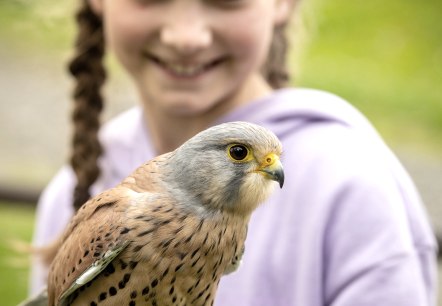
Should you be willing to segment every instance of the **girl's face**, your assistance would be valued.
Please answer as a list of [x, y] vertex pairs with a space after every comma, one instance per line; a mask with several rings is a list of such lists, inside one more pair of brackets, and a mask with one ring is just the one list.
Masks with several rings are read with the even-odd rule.
[[90, 0], [93, 7], [103, 18], [107, 42], [119, 60], [133, 78], [148, 109], [180, 116], [202, 115], [222, 103], [230, 103], [232, 107], [256, 96], [263, 88], [253, 88], [264, 82], [256, 82], [256, 78], [261, 78], [259, 71], [266, 58], [275, 25], [286, 21], [289, 9], [289, 0]]

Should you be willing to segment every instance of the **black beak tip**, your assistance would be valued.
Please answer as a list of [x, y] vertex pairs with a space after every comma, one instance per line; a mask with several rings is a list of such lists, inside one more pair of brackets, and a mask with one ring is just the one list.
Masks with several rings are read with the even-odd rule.
[[282, 189], [282, 188], [284, 184], [284, 173], [281, 173], [279, 176], [278, 180], [280, 188]]
[[272, 177], [273, 175], [274, 180], [279, 183], [280, 188], [282, 188], [284, 184], [284, 180], [285, 178], [284, 173], [281, 169], [281, 171], [277, 171], [273, 172]]

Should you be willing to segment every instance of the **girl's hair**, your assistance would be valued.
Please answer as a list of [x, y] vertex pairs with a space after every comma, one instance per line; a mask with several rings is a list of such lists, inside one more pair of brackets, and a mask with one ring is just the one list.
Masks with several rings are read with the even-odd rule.
[[105, 80], [106, 74], [103, 64], [104, 50], [104, 37], [102, 23], [101, 19], [93, 12], [88, 4], [88, 0], [84, 0], [76, 15], [76, 19], [78, 27], [78, 32], [75, 47], [75, 54], [69, 65], [69, 70], [75, 79], [76, 83], [73, 94], [74, 108], [73, 106], [72, 120], [74, 126], [72, 144], [72, 153], [70, 161], [72, 167], [77, 177], [77, 183], [74, 190], [73, 201], [74, 208], [78, 210], [84, 202], [88, 200], [90, 196], [89, 188], [97, 178], [100, 172], [97, 161], [102, 152], [101, 146], [98, 139], [98, 132], [100, 125], [99, 116], [103, 106], [103, 100], [101, 94], [101, 88]]
[[[76, 83], [73, 95], [74, 105], [72, 119], [74, 125], [72, 147], [72, 154], [70, 160], [71, 165], [76, 175], [77, 181], [73, 197], [73, 205], [76, 211], [90, 198], [90, 187], [98, 177], [100, 173], [98, 162], [102, 149], [98, 139], [98, 132], [100, 125], [99, 117], [103, 107], [103, 99], [101, 95], [101, 89], [106, 77], [106, 73], [103, 62], [105, 47], [102, 19], [92, 11], [87, 0], [83, 0], [77, 12], [76, 17], [78, 32], [75, 47], [75, 54], [69, 65], [69, 70], [75, 79]], [[275, 27], [267, 60], [262, 69], [262, 74], [273, 88], [280, 88], [285, 86], [289, 79], [286, 64], [287, 40], [285, 30], [286, 24]]]
[[283, 24], [274, 28], [273, 35], [271, 43], [269, 52], [265, 63], [262, 69], [262, 73], [265, 78], [270, 85], [275, 89], [281, 88], [287, 85], [289, 79], [289, 75], [286, 62], [288, 45], [288, 41], [286, 31], [287, 24]]

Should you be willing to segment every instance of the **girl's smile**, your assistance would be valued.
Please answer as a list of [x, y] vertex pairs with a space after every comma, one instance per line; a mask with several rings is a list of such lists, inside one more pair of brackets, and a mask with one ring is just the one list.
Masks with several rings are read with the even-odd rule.
[[163, 56], [160, 56], [147, 51], [143, 52], [144, 56], [153, 64], [157, 66], [161, 70], [168, 76], [174, 80], [190, 80], [194, 81], [199, 78], [211, 72], [227, 62], [228, 58], [227, 56], [215, 56], [211, 59], [203, 60], [184, 58], [178, 58], [168, 59]]

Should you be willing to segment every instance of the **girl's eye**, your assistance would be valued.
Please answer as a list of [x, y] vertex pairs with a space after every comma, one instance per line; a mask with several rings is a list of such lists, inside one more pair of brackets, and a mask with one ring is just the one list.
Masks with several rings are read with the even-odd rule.
[[142, 5], [143, 5], [164, 4], [165, 2], [165, 0], [133, 0], [136, 2]]
[[237, 161], [241, 161], [245, 159], [248, 155], [249, 152], [247, 148], [243, 145], [234, 145], [229, 148], [229, 154], [231, 158]]
[[242, 5], [242, 4], [246, 3], [247, 0], [209, 0], [209, 2], [210, 2], [217, 5], [224, 6], [231, 6]]

